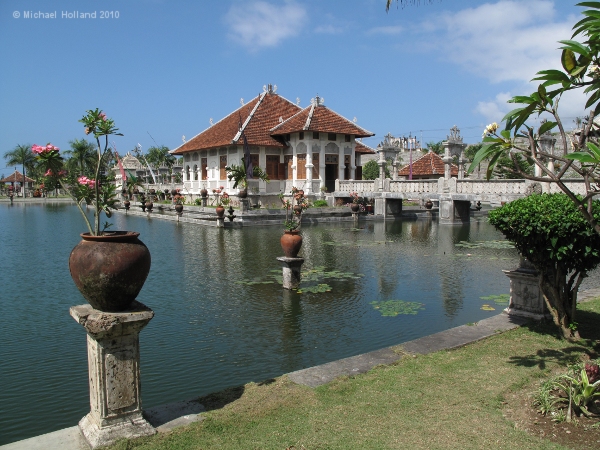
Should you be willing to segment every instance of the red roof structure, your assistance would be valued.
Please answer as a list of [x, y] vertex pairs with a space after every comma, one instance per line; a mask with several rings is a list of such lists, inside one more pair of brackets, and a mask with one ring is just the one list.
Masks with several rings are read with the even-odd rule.
[[[430, 151], [412, 163], [412, 171], [413, 179], [418, 178], [436, 178], [443, 177], [445, 172], [445, 164], [441, 157], [431, 151]], [[399, 171], [398, 175], [408, 177], [410, 173], [410, 165], [406, 165]], [[458, 167], [451, 163], [451, 176], [458, 176]]]
[[17, 170], [15, 170], [15, 172], [7, 177], [3, 179], [0, 180], [0, 183], [13, 183], [18, 182], [22, 184], [23, 183], [23, 179], [25, 179], [25, 182], [30, 183], [34, 183], [32, 182], [36, 181], [26, 176], [24, 177], [22, 173], [21, 173]]
[[280, 122], [280, 118], [284, 119], [297, 113], [302, 108], [275, 93], [265, 92], [239, 108], [173, 151], [173, 154], [182, 154], [187, 152], [207, 149], [235, 144], [241, 144], [240, 122], [249, 145], [254, 146], [267, 146], [284, 148], [285, 144], [271, 136], [270, 130]]
[[271, 131], [272, 136], [283, 135], [295, 132], [303, 131], [307, 131], [344, 134], [353, 135], [357, 138], [368, 137], [373, 136], [374, 134], [358, 126], [353, 122], [347, 119], [326, 107], [321, 103], [318, 96], [312, 104], [275, 127]]
[[375, 149], [372, 148], [363, 143], [362, 142], [357, 140], [355, 143], [355, 152], [357, 153], [368, 154], [372, 154], [376, 153]]
[[311, 105], [303, 109], [276, 93], [270, 88], [253, 99], [176, 149], [171, 153], [178, 155], [193, 151], [203, 150], [232, 145], [242, 145], [242, 130], [250, 146], [264, 146], [286, 148], [284, 136], [292, 132], [307, 131], [346, 134], [352, 135], [356, 138], [373, 136], [374, 134], [358, 126], [354, 123], [324, 106], [318, 97]]

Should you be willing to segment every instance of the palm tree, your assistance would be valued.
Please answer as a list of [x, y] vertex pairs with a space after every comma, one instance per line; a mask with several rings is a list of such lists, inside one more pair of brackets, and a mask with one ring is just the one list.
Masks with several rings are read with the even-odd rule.
[[75, 139], [69, 142], [71, 149], [64, 151], [64, 154], [68, 156], [67, 165], [71, 170], [78, 171], [80, 176], [93, 174], [98, 158], [96, 146], [84, 139]]
[[29, 144], [25, 145], [18, 145], [12, 150], [5, 153], [4, 158], [7, 159], [7, 165], [14, 165], [21, 164], [22, 166], [23, 181], [22, 185], [23, 189], [23, 197], [25, 197], [25, 188], [26, 184], [25, 181], [26, 169], [33, 169], [36, 160], [34, 155], [31, 150], [31, 146]]

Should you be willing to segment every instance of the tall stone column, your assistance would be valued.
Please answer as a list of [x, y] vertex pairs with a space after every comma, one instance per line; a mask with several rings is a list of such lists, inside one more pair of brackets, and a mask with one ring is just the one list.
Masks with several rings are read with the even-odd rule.
[[312, 152], [307, 147], [305, 168], [306, 176], [306, 183], [304, 188], [305, 194], [312, 194], [312, 186], [313, 168], [314, 166], [312, 162]]
[[105, 312], [93, 309], [89, 304], [70, 307], [70, 314], [87, 332], [90, 404], [91, 410], [79, 423], [79, 427], [89, 445], [93, 448], [109, 445], [122, 438], [132, 438], [155, 434], [156, 430], [142, 417], [140, 373], [139, 334], [153, 317], [155, 312], [135, 300], [128, 311], [116, 313]]

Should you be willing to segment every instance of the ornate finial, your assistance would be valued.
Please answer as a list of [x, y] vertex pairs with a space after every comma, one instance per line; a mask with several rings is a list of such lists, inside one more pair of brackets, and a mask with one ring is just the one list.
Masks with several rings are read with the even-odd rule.
[[299, 107], [300, 103], [300, 99], [298, 96], [296, 99], [296, 105], [298, 105]]
[[284, 121], [282, 116], [280, 116], [279, 119], [279, 123], [283, 123], [283, 121]]
[[212, 116], [209, 120], [210, 126], [214, 125], [213, 124], [213, 120]]
[[397, 147], [401, 147], [402, 139], [400, 138], [396, 138], [388, 132], [388, 134], [384, 136], [384, 140], [378, 145], [378, 147], [390, 149], [391, 148]]
[[267, 85], [263, 85], [263, 92], [267, 92]]
[[357, 123], [357, 118], [356, 115], [353, 119], [353, 123]]
[[450, 130], [450, 135], [447, 136], [447, 141], [451, 143], [458, 144], [463, 144], [463, 139], [460, 135], [460, 131], [455, 124]]
[[277, 85], [273, 85], [272, 92], [272, 93], [276, 93], [277, 89]]
[[240, 103], [242, 107], [244, 104], [244, 99], [242, 98], [240, 98]]
[[182, 135], [182, 141], [185, 145], [186, 141], [185, 135]]
[[325, 99], [321, 97], [318, 96], [318, 93], [316, 97], [311, 99], [311, 104], [313, 104], [317, 106], [320, 106], [324, 104]]

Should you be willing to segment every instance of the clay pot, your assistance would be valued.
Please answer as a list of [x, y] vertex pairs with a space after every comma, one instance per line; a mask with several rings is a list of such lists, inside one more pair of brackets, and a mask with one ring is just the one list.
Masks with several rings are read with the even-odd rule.
[[103, 311], [114, 312], [126, 310], [136, 298], [143, 286], [149, 272], [151, 264], [151, 258], [149, 250], [138, 238], [139, 232], [118, 231], [108, 233], [102, 236], [93, 236], [88, 233], [81, 234], [82, 240], [72, 251], [69, 258], [69, 269], [76, 286], [93, 308]]
[[240, 189], [238, 193], [238, 198], [243, 199], [247, 198], [248, 193], [247, 190], [248, 189]]
[[149, 202], [146, 202], [145, 206], [148, 211], [148, 212], [152, 212], [153, 206], [153, 202], [151, 201], [147, 201]]
[[296, 215], [300, 215], [302, 212], [302, 206], [298, 205], [295, 205], [293, 208], [294, 211]]
[[208, 192], [207, 189], [203, 189], [205, 188], [201, 189], [200, 193], [202, 198], [206, 198], [208, 196]]
[[224, 217], [225, 209], [223, 206], [217, 206], [216, 209], [216, 214], [218, 218], [222, 218]]
[[433, 202], [431, 200], [427, 200], [429, 201], [425, 202], [425, 208], [429, 210], [432, 209], [433, 205]]
[[181, 204], [176, 204], [175, 207], [176, 212], [179, 214], [181, 214], [183, 210], [183, 205]]
[[123, 202], [123, 204], [126, 210], [130, 209], [130, 202], [131, 201], [127, 200]]
[[302, 237], [298, 231], [285, 231], [280, 240], [281, 246], [285, 256], [289, 258], [296, 258], [300, 250], [302, 243]]
[[352, 203], [350, 207], [351, 207], [351, 211], [354, 213], [356, 213], [360, 211], [360, 205], [355, 203]]

